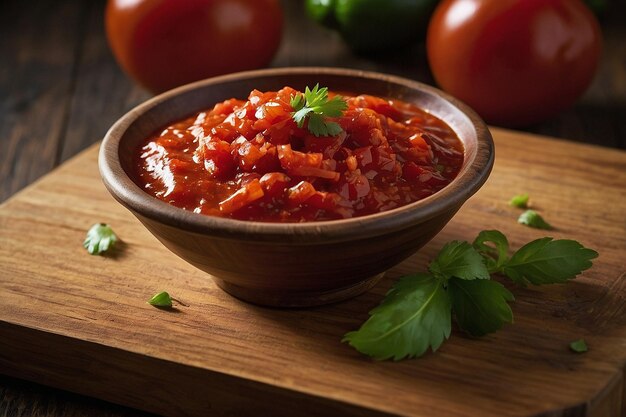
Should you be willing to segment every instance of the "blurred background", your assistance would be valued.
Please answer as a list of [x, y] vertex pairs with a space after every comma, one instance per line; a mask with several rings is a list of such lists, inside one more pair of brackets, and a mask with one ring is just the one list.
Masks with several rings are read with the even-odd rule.
[[[128, 77], [119, 67], [108, 45], [104, 25], [105, 1], [64, 0], [28, 2], [13, 0], [0, 1], [0, 136], [0, 202], [76, 153], [101, 139], [111, 124], [128, 110], [152, 95]], [[623, 149], [626, 144], [626, 2], [622, 0], [587, 0], [601, 5], [599, 13], [604, 42], [600, 63], [590, 86], [574, 105], [543, 121], [521, 127], [526, 131], [561, 138]], [[284, 27], [278, 50], [269, 65], [274, 66], [336, 66], [378, 71], [399, 75], [430, 84], [436, 85], [428, 65], [424, 42], [416, 41], [394, 50], [360, 53], [354, 53], [338, 32], [320, 25], [307, 15], [303, 0], [281, 0], [280, 4], [284, 15]], [[120, 3], [142, 3], [136, 1]]]
[[[120, 67], [109, 46], [105, 29], [105, 0], [53, 0], [24, 1], [4, 0], [0, 2], [0, 202], [87, 147], [99, 141], [114, 122], [127, 111], [153, 95], [126, 74]], [[278, 3], [283, 15], [283, 28], [275, 54], [270, 50], [267, 60], [272, 67], [295, 66], [325, 66], [355, 68], [398, 75], [429, 84], [437, 85], [430, 68], [423, 37], [392, 48], [382, 46], [373, 51], [358, 44], [371, 29], [354, 27], [327, 14], [323, 7], [331, 1], [317, 1], [319, 8], [306, 10], [305, 0], [283, 0]], [[516, 126], [519, 130], [580, 142], [622, 149], [626, 149], [626, 0], [588, 0], [588, 4], [599, 20], [603, 39], [602, 54], [590, 85], [573, 105], [540, 121]], [[139, 415], [134, 411], [0, 376], [0, 416], [68, 416], [89, 415], [100, 416]], [[135, 21], [123, 15], [113, 29], [121, 34]], [[373, 16], [382, 23], [398, 18], [374, 9]], [[230, 20], [222, 21], [227, 28], [243, 15], [231, 10]], [[353, 10], [358, 21], [366, 19], [371, 10]], [[117, 52], [117, 59], [129, 65], [123, 51]], [[126, 0], [128, 7], [139, 4], [142, 0]], [[275, 0], [248, 0], [260, 4], [270, 3]], [[421, 24], [425, 34], [428, 23], [427, 16]], [[325, 26], [342, 26], [340, 31]], [[438, 0], [426, 0], [434, 5]], [[367, 42], [377, 42], [375, 36]], [[218, 61], [226, 58], [212, 57]]]

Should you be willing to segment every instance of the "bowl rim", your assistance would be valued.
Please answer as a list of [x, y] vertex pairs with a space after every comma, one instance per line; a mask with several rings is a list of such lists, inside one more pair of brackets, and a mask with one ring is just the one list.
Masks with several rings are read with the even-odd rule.
[[[105, 135], [100, 148], [98, 160], [101, 177], [106, 187], [115, 199], [136, 215], [186, 231], [228, 239], [243, 239], [282, 243], [309, 244], [319, 242], [339, 242], [369, 238], [396, 231], [430, 219], [443, 212], [456, 210], [484, 184], [492, 169], [495, 156], [493, 139], [484, 121], [469, 107], [457, 99], [434, 87], [402, 77], [375, 72], [343, 68], [317, 67], [284, 67], [240, 72], [206, 79], [175, 88], [147, 100], [129, 111], [114, 123]], [[466, 159], [457, 177], [443, 189], [426, 198], [388, 211], [347, 219], [293, 223], [278, 223], [231, 219], [195, 213], [172, 205], [150, 195], [135, 183], [124, 170], [119, 155], [120, 143], [127, 129], [137, 120], [152, 108], [177, 96], [202, 87], [257, 77], [293, 75], [324, 75], [363, 78], [398, 84], [447, 101], [467, 117], [476, 133], [476, 151], [470, 159]]]

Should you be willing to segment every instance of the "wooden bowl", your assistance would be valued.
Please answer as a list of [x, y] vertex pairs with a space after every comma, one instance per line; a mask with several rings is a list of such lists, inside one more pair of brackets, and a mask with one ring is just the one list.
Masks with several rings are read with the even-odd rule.
[[[209, 273], [220, 288], [240, 299], [262, 305], [292, 307], [320, 305], [353, 297], [371, 288], [387, 270], [407, 258], [435, 236], [460, 208], [486, 181], [494, 162], [494, 144], [485, 123], [467, 106], [439, 90], [410, 80], [383, 74], [344, 69], [318, 68], [283, 68], [246, 72], [213, 78], [187, 85], [160, 95], [140, 105], [125, 115], [110, 128], [102, 144], [99, 156], [100, 171], [106, 187], [117, 200], [128, 209], [171, 251], [198, 268]], [[318, 222], [282, 224], [244, 221], [201, 215], [172, 206], [148, 194], [134, 182], [133, 154], [149, 135], [171, 123], [229, 98], [246, 98], [251, 90], [274, 91], [288, 85], [300, 90], [318, 83], [336, 91], [364, 93], [412, 102], [434, 114], [452, 127], [464, 144], [465, 160], [457, 179], [429, 198], [389, 211], [352, 219]]]

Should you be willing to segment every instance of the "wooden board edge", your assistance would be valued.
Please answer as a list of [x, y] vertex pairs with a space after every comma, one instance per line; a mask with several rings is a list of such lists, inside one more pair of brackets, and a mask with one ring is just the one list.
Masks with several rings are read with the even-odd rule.
[[591, 399], [588, 403], [588, 417], [609, 417], [613, 416], [617, 417], [622, 416], [626, 416], [626, 405], [624, 396], [626, 387], [624, 385], [624, 373], [626, 369], [622, 369], [621, 372], [617, 373], [612, 380]]
[[337, 400], [315, 396], [233, 376], [171, 362], [57, 334], [20, 326], [0, 320], [0, 373], [134, 408], [171, 417], [195, 416], [271, 415], [276, 417], [305, 415], [322, 417], [330, 415], [353, 416], [391, 416], [392, 414]]
[[626, 154], [624, 149], [609, 147], [592, 143], [582, 142], [560, 137], [539, 134], [531, 132], [517, 130], [504, 128], [491, 125], [488, 125], [488, 128], [494, 138], [501, 136], [516, 136], [534, 140], [545, 141], [575, 148], [618, 153]]

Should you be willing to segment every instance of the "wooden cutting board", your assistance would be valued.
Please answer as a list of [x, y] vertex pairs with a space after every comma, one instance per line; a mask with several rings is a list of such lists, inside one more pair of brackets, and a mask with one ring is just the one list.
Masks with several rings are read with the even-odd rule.
[[[391, 271], [377, 288], [355, 299], [330, 306], [304, 310], [280, 310], [257, 307], [234, 299], [216, 287], [208, 276], [170, 253], [103, 189], [97, 169], [97, 147], [92, 147], [0, 206], [0, 372], [169, 416], [369, 416], [390, 415], [423, 416], [617, 416], [626, 414], [625, 384], [626, 344], [626, 153], [494, 129], [497, 153], [495, 169], [484, 188], [468, 202], [443, 231], [420, 252]], [[472, 240], [480, 230], [496, 228], [506, 233], [513, 247], [546, 235], [577, 240], [601, 253], [594, 266], [572, 283], [534, 288], [510, 287], [518, 299], [512, 304], [516, 323], [481, 339], [471, 339], [455, 328], [450, 339], [436, 352], [420, 359], [397, 362], [374, 362], [339, 341], [345, 332], [358, 328], [395, 279], [406, 273], [421, 270], [445, 242], [454, 239]], [[86, 230], [95, 222], [109, 222], [125, 243], [116, 257], [89, 256], [81, 246]], [[515, 222], [521, 210], [508, 206], [511, 195], [529, 192], [532, 206], [558, 229], [548, 232], [527, 228]], [[172, 312], [157, 310], [145, 301], [163, 289], [186, 304]], [[582, 355], [568, 351], [568, 343], [584, 337], [591, 349]]]

